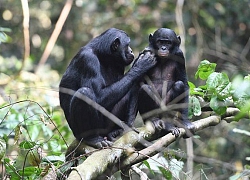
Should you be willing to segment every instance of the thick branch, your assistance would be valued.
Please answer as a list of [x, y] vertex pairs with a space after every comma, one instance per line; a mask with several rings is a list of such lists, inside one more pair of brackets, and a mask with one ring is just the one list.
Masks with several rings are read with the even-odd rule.
[[[176, 140], [178, 139], [170, 133], [159, 139], [155, 142], [153, 144], [147, 141], [154, 133], [152, 126], [148, 125], [148, 126], [141, 128], [139, 134], [133, 131], [128, 132], [115, 142], [113, 147], [95, 152], [91, 155], [80, 165], [74, 168], [73, 169], [68, 178], [69, 180], [71, 179], [75, 180], [82, 179], [93, 179], [99, 176], [107, 173], [107, 169], [109, 170], [109, 174], [117, 171], [117, 170], [132, 166], [132, 165], [142, 161], [146, 159], [150, 156], [152, 156], [156, 154]], [[219, 124], [221, 120], [221, 117], [217, 115], [214, 115], [209, 117], [202, 119], [193, 122], [195, 126], [195, 132], [199, 131], [205, 128]], [[239, 109], [235, 108], [228, 108], [226, 113], [223, 117], [227, 122], [231, 122], [234, 118], [232, 117], [239, 113]], [[141, 144], [147, 147], [139, 151], [133, 151], [133, 147], [140, 145]], [[177, 138], [181, 137], [186, 133], [184, 129], [180, 127], [180, 136]], [[121, 160], [122, 156], [126, 159]], [[132, 151], [128, 152], [132, 149]], [[112, 169], [109, 168], [112, 167]]]

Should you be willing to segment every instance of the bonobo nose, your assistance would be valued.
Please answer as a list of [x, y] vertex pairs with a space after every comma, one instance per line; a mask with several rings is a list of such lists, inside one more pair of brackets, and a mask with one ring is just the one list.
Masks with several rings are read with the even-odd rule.
[[165, 47], [160, 48], [163, 50], [164, 50], [168, 49]]

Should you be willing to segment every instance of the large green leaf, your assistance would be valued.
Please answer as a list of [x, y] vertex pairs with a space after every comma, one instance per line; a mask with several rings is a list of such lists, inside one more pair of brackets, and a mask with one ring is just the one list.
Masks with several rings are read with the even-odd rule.
[[223, 73], [213, 72], [214, 73], [210, 74], [206, 82], [208, 92], [211, 94], [212, 94], [216, 95], [218, 99], [222, 100], [229, 97], [231, 94], [231, 84], [227, 75], [228, 74]]
[[189, 99], [189, 115], [192, 115], [190, 114], [197, 116], [201, 115], [201, 108], [200, 103], [197, 97], [193, 96], [192, 95]]
[[35, 142], [29, 141], [24, 141], [20, 143], [19, 146], [20, 148], [25, 149], [29, 149], [33, 148], [36, 144]]
[[198, 67], [198, 69], [195, 75], [196, 80], [198, 77], [203, 80], [206, 80], [210, 74], [214, 72], [216, 67], [216, 64], [215, 63], [211, 63], [207, 60], [202, 60], [204, 61], [201, 61]]
[[195, 95], [204, 96], [204, 92], [203, 89], [199, 88], [196, 88], [194, 84], [192, 82], [188, 82], [189, 88], [189, 94], [191, 95]]
[[217, 98], [217, 96], [213, 96], [211, 99], [210, 103], [210, 107], [214, 110], [213, 111], [220, 115], [224, 114], [226, 111], [227, 107], [225, 101], [223, 101]]

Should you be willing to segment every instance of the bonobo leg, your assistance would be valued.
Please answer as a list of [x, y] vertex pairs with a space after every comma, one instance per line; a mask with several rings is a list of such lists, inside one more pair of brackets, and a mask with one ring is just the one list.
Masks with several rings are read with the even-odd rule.
[[97, 111], [95, 107], [93, 107], [83, 100], [77, 97], [79, 95], [84, 98], [90, 99], [94, 101], [96, 100], [95, 96], [93, 92], [90, 88], [84, 87], [83, 87], [78, 90], [77, 91], [72, 98], [70, 104], [70, 111], [69, 124], [75, 136], [78, 140], [82, 140], [87, 144], [94, 147], [100, 148], [110, 146], [112, 143], [104, 138], [102, 135], [104, 134], [108, 134], [109, 130], [110, 130], [109, 126], [109, 122], [106, 122], [106, 121], [102, 114]]
[[179, 109], [179, 110], [181, 114], [181, 117], [177, 123], [176, 121], [176, 124], [177, 126], [185, 129], [186, 131], [186, 135], [183, 137], [186, 138], [191, 137], [194, 133], [194, 129], [195, 127], [193, 123], [188, 119], [188, 99], [189, 97], [188, 88], [185, 89], [185, 86], [183, 82], [182, 81], [178, 81], [176, 82], [175, 82], [172, 89], [171, 89], [169, 93], [171, 94], [172, 101], [175, 101], [175, 103], [183, 103], [187, 104], [184, 106], [187, 106]]
[[[144, 84], [139, 91], [138, 106], [139, 111], [143, 118], [143, 114], [159, 108], [160, 108], [160, 103], [161, 101], [159, 97], [152, 89], [152, 87], [146, 84]], [[150, 119], [143, 119], [145, 123], [145, 121], [150, 120], [153, 124], [155, 128], [158, 132], [157, 134], [166, 134], [170, 132], [171, 133], [177, 137], [177, 135], [178, 137], [180, 132], [178, 128], [174, 126], [172, 122], [167, 121], [166, 118], [164, 118], [165, 120], [163, 120], [162, 116], [154, 115], [154, 117]]]
[[174, 83], [173, 83], [172, 88], [170, 84], [170, 90], [169, 88], [166, 96], [165, 103], [166, 105], [170, 103], [173, 104], [177, 103], [183, 99], [185, 95], [184, 93], [185, 91], [184, 87], [184, 83], [181, 81], [177, 81]]

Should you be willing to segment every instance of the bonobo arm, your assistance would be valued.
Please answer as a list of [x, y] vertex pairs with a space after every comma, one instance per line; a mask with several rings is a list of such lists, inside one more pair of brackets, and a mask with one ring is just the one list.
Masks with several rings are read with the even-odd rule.
[[[93, 90], [96, 97], [95, 101], [102, 106], [108, 109], [113, 107], [131, 88], [135, 81], [139, 80], [142, 75], [148, 70], [156, 64], [155, 58], [149, 54], [140, 56], [137, 61], [131, 69], [125, 74], [123, 78], [116, 82], [106, 87], [103, 76], [101, 73], [101, 66], [97, 56], [93, 53], [91, 49], [84, 49], [75, 56], [74, 59], [72, 68], [75, 68], [75, 75], [70, 74], [68, 75], [72, 77], [69, 79], [69, 83], [74, 81], [75, 83], [75, 78], [81, 78], [81, 83], [78, 88], [87, 87]], [[62, 87], [69, 86], [65, 84], [61, 84]], [[77, 91], [79, 89], [73, 89]]]
[[106, 108], [111, 107], [115, 104], [117, 103], [117, 99], [121, 99], [131, 88], [133, 86], [134, 82], [139, 80], [144, 73], [156, 64], [155, 58], [153, 56], [149, 55], [141, 55], [138, 60], [132, 68], [126, 73], [122, 79], [107, 87], [101, 87], [99, 93], [98, 91], [97, 97], [99, 94], [99, 98], [97, 98], [99, 104]]

